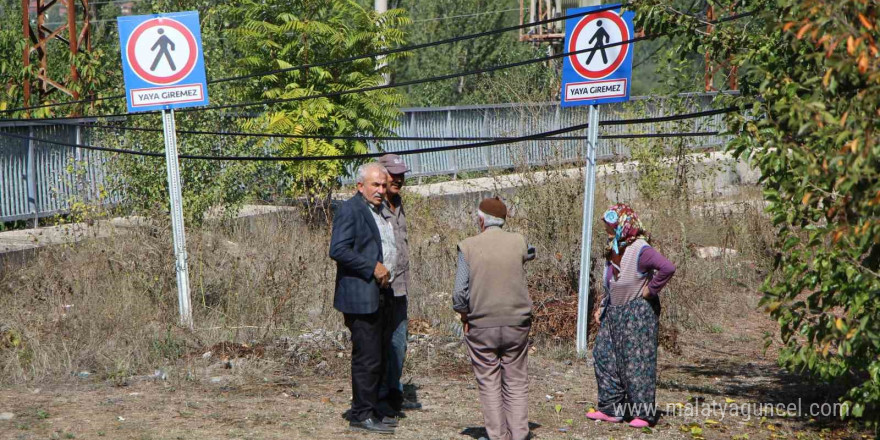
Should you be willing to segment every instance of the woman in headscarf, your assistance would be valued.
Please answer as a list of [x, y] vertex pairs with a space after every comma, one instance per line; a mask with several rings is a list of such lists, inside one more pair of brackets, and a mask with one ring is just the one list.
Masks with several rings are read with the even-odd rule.
[[605, 253], [606, 261], [603, 279], [604, 295], [594, 317], [599, 326], [593, 352], [598, 391], [598, 408], [585, 414], [590, 419], [617, 423], [629, 418], [631, 427], [642, 428], [656, 424], [657, 416], [655, 403], [656, 369], [660, 306], [658, 294], [675, 273], [675, 266], [649, 244], [650, 236], [642, 227], [635, 212], [626, 204], [616, 204], [603, 214], [603, 222], [609, 238]]

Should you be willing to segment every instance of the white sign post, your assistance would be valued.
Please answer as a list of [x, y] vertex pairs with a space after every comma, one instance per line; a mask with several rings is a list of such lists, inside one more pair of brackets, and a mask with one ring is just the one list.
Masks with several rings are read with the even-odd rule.
[[180, 175], [174, 109], [208, 104], [207, 86], [200, 34], [198, 12], [193, 11], [177, 13], [142, 16], [118, 17], [118, 24], [127, 102], [129, 112], [161, 111], [165, 149], [167, 175], [178, 293], [180, 324], [191, 329], [193, 324], [188, 275], [188, 267], [182, 201], [182, 183]]
[[584, 182], [583, 222], [582, 226], [580, 274], [579, 280], [577, 338], [576, 345], [578, 353], [582, 354], [586, 351], [588, 338], [587, 330], [590, 318], [588, 314], [589, 304], [590, 254], [592, 246], [592, 236], [594, 197], [595, 193], [596, 156], [598, 135], [599, 105], [590, 105], [588, 116], [588, 129], [586, 149], [585, 153], [586, 159]]
[[188, 279], [188, 258], [186, 248], [185, 231], [183, 215], [181, 185], [176, 134], [176, 128], [173, 110], [162, 110], [163, 130], [165, 145], [166, 164], [169, 195], [171, 207], [170, 211], [172, 224], [173, 244], [176, 260], [176, 270], [178, 290], [179, 315], [181, 325], [192, 328], [193, 324], [192, 317], [191, 300]]
[[633, 35], [633, 12], [620, 13], [620, 7], [605, 5], [566, 10], [568, 15], [597, 10], [587, 15], [566, 20], [565, 42], [564, 46], [569, 53], [577, 53], [564, 59], [562, 74], [561, 106], [565, 107], [589, 105], [587, 142], [585, 150], [585, 172], [580, 274], [578, 296], [578, 311], [576, 347], [579, 355], [584, 355], [587, 349], [590, 299], [590, 255], [592, 243], [593, 210], [596, 178], [596, 160], [598, 144], [599, 104], [629, 101], [631, 80], [632, 52], [630, 40]]

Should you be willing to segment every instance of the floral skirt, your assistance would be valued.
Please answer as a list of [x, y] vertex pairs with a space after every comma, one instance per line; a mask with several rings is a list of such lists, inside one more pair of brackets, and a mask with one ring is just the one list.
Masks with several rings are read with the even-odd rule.
[[657, 412], [655, 403], [657, 350], [658, 344], [659, 318], [655, 308], [648, 300], [637, 298], [623, 305], [617, 306], [607, 305], [604, 309], [593, 351], [598, 392], [598, 410], [610, 416], [628, 418], [639, 418], [654, 424], [657, 420]]

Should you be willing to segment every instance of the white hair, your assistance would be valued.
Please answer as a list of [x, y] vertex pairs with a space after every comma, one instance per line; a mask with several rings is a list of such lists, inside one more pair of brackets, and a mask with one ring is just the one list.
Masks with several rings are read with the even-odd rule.
[[493, 216], [482, 211], [478, 209], [477, 212], [478, 216], [483, 220], [483, 227], [486, 228], [494, 226], [502, 227], [505, 223], [505, 219]]
[[367, 175], [370, 171], [377, 170], [381, 171], [383, 174], [388, 175], [387, 169], [381, 164], [377, 162], [369, 162], [358, 167], [357, 174], [356, 183], [363, 183]]

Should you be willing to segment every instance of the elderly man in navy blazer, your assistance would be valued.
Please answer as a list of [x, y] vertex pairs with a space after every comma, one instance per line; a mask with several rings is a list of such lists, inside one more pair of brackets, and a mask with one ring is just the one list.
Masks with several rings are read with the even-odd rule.
[[390, 287], [395, 272], [396, 250], [391, 214], [383, 205], [388, 177], [387, 171], [381, 164], [373, 162], [361, 166], [357, 172], [357, 194], [341, 205], [334, 218], [329, 255], [337, 264], [334, 307], [344, 314], [345, 325], [351, 330], [352, 344], [352, 405], [349, 418], [351, 429], [392, 434], [398, 420], [381, 414], [378, 405], [378, 391], [390, 345], [392, 330], [393, 294]]

